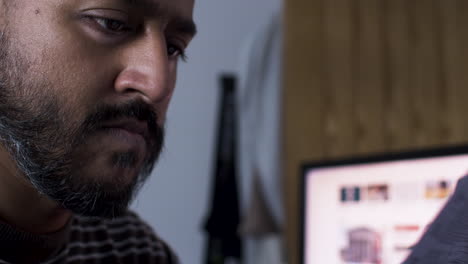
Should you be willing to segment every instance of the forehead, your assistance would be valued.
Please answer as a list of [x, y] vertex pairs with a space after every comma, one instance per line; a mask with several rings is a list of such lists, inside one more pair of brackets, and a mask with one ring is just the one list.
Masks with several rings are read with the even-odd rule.
[[192, 17], [194, 5], [194, 0], [33, 0], [35, 1], [27, 0], [16, 0], [13, 2], [7, 4], [16, 7], [22, 7], [31, 6], [40, 7], [42, 4], [50, 7], [56, 7], [71, 6], [84, 8], [88, 6], [115, 6], [125, 8], [130, 8], [137, 9], [144, 12], [146, 15], [153, 16], [173, 16], [182, 17], [187, 19]]
[[[15, 0], [11, 2], [6, 2], [8, 6], [14, 7], [14, 9], [9, 8], [5, 9], [6, 13], [4, 13], [7, 20], [20, 20], [27, 21], [33, 19], [29, 14], [39, 14], [42, 10], [46, 11], [52, 11], [51, 16], [57, 18], [62, 14], [77, 12], [94, 9], [111, 9], [123, 11], [134, 17], [146, 18], [151, 19], [156, 19], [162, 21], [172, 22], [181, 32], [191, 36], [195, 35], [196, 31], [196, 26], [193, 20], [193, 12], [195, 0], [33, 0]], [[20, 12], [23, 16], [16, 16], [18, 10], [24, 10]], [[0, 21], [2, 15], [0, 13]]]
[[193, 10], [194, 4], [194, 0], [106, 0], [108, 1], [119, 2], [122, 4], [133, 7], [145, 10], [149, 13], [152, 12], [153, 14], [166, 15], [170, 15], [170, 14], [187, 17], [192, 17]]

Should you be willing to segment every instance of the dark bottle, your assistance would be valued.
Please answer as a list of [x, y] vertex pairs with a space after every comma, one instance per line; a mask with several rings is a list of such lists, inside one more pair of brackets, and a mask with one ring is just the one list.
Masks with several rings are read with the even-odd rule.
[[241, 241], [239, 236], [238, 229], [240, 223], [239, 202], [239, 194], [237, 185], [236, 164], [237, 127], [236, 120], [236, 93], [235, 95], [236, 80], [234, 76], [230, 75], [221, 75], [221, 94], [219, 118], [215, 161], [213, 173], [212, 195], [211, 208], [205, 223], [204, 228], [208, 235], [205, 259], [205, 264], [225, 264], [227, 260], [238, 260], [240, 264], [241, 254]]

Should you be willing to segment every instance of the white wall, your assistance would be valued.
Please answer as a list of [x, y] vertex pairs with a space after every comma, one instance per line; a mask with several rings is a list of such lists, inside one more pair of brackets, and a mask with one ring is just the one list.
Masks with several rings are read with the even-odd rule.
[[202, 231], [202, 223], [207, 214], [210, 203], [214, 145], [215, 138], [219, 95], [218, 76], [221, 72], [236, 72], [239, 66], [239, 52], [247, 36], [256, 30], [262, 24], [266, 23], [272, 14], [280, 10], [281, 0], [196, 0], [195, 19], [200, 31], [188, 51], [189, 62], [180, 64], [178, 85], [168, 114], [166, 148], [151, 178], [141, 192], [133, 207], [141, 216], [155, 228], [157, 233], [167, 241], [175, 250], [183, 263], [192, 264], [202, 263], [205, 247], [205, 235]]

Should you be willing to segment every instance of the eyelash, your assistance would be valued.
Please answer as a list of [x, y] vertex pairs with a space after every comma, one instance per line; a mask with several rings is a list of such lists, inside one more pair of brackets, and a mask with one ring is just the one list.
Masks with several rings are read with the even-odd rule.
[[[100, 17], [87, 17], [90, 19], [94, 20], [100, 27], [113, 34], [120, 34], [123, 32], [128, 32], [134, 30], [131, 26], [126, 26], [126, 23], [119, 20], [106, 18]], [[123, 28], [117, 29], [113, 29], [109, 28], [109, 24], [112, 23], [117, 23]]]
[[[181, 59], [183, 62], [187, 62], [188, 58], [186, 54], [184, 49], [174, 44], [170, 43], [168, 43], [168, 55], [172, 57], [172, 56], [176, 56], [176, 57]], [[174, 48], [176, 49], [175, 53], [177, 54], [175, 55], [171, 55], [169, 51], [170, 48]]]
[[[134, 27], [130, 26], [126, 26], [126, 23], [122, 21], [114, 19], [99, 17], [88, 17], [93, 20], [101, 27], [107, 32], [111, 33], [112, 34], [121, 34], [126, 32], [130, 32], [136, 30]], [[168, 43], [167, 48], [167, 52], [170, 57], [175, 56], [185, 62], [189, 59], [188, 58], [185, 52], [184, 48], [182, 48], [178, 45], [173, 43]], [[113, 29], [109, 28], [109, 23], [117, 23], [120, 25], [119, 29]], [[176, 50], [173, 52], [168, 50], [172, 48]]]

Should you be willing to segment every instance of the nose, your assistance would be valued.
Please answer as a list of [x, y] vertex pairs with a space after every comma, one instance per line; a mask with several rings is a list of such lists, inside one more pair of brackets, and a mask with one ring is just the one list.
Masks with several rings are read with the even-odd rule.
[[153, 104], [163, 100], [171, 94], [174, 76], [171, 76], [172, 72], [167, 53], [167, 48], [164, 34], [156, 32], [157, 33], [148, 33], [138, 39], [131, 42], [124, 47], [120, 56], [123, 66], [121, 71], [115, 81], [115, 89], [118, 93], [127, 95], [132, 94], [136, 94], [148, 103]]

